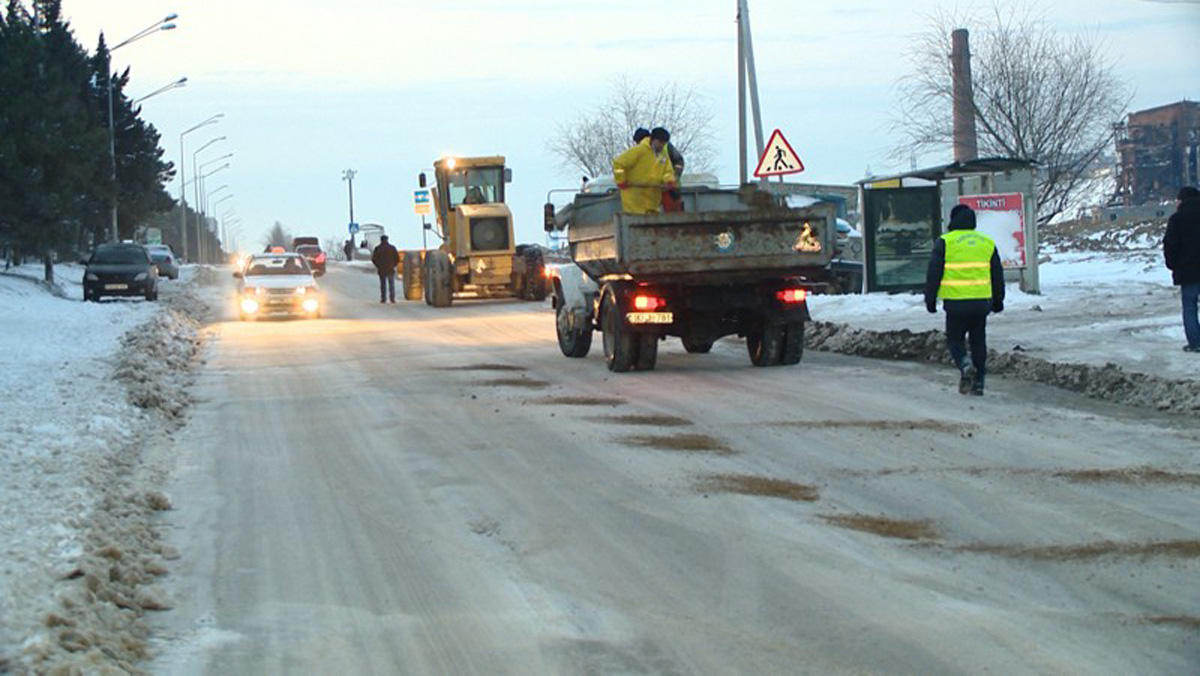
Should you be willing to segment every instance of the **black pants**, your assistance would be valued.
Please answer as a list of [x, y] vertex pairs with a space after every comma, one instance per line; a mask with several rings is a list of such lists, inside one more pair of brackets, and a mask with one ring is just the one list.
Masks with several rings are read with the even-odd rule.
[[948, 348], [955, 365], [961, 368], [965, 363], [968, 338], [970, 348], [971, 362], [980, 376], [984, 375], [987, 355], [986, 334], [987, 313], [960, 313], [946, 312], [946, 332]]
[[395, 273], [379, 273], [380, 289], [380, 298], [381, 302], [388, 300], [395, 301]]

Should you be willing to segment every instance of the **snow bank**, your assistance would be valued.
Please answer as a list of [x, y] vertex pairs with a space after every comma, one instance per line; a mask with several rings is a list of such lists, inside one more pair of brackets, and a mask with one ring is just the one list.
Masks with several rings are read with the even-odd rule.
[[[1059, 234], [1040, 264], [1041, 295], [1025, 294], [1010, 284], [1004, 312], [989, 319], [989, 372], [1055, 386], [1117, 403], [1174, 412], [1200, 411], [1200, 357], [1180, 350], [1184, 343], [1178, 290], [1164, 266], [1160, 246], [1163, 222], [1104, 230]], [[944, 313], [927, 314], [922, 294], [873, 294], [810, 297], [810, 307], [815, 321], [806, 338], [809, 348], [872, 357], [949, 363], [943, 331]]]
[[[146, 629], [139, 617], [147, 610], [168, 608], [169, 602], [153, 583], [174, 553], [163, 548], [149, 523], [152, 512], [169, 507], [170, 499], [153, 488], [166, 479], [166, 462], [151, 463], [148, 454], [178, 423], [187, 404], [186, 387], [191, 365], [199, 347], [196, 317], [205, 309], [186, 287], [163, 285], [164, 303], [117, 300], [91, 304], [59, 297], [37, 282], [0, 275], [0, 306], [6, 308], [0, 342], [0, 461], [6, 469], [0, 483], [0, 548], [6, 565], [0, 568], [0, 670], [76, 673], [134, 669], [133, 662], [144, 657]], [[72, 288], [72, 265], [56, 268], [60, 293], [80, 298], [78, 279]], [[26, 266], [15, 272], [29, 276]]]

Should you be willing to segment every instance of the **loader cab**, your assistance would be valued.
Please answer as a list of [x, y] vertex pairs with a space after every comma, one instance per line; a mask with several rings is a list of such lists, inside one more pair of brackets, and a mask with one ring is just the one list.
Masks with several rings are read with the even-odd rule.
[[479, 253], [511, 253], [514, 249], [511, 212], [505, 203], [505, 184], [511, 181], [511, 170], [505, 167], [505, 158], [500, 156], [470, 158], [452, 157], [442, 158], [434, 162], [435, 176], [434, 198], [438, 228], [450, 253], [457, 259]]

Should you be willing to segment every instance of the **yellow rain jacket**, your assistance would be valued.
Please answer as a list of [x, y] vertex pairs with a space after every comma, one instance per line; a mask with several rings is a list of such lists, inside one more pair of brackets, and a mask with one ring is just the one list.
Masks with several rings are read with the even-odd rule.
[[613, 160], [613, 173], [616, 184], [630, 184], [621, 191], [622, 210], [629, 213], [655, 213], [660, 210], [662, 202], [662, 185], [675, 182], [675, 174], [666, 149], [656, 154], [650, 144], [650, 139], [646, 138]]

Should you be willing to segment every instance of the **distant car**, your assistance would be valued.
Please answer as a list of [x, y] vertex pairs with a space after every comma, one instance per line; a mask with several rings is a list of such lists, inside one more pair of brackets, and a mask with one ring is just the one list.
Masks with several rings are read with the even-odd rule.
[[243, 321], [268, 316], [301, 316], [317, 318], [322, 314], [323, 300], [316, 282], [305, 258], [296, 252], [255, 254], [247, 260], [244, 270], [234, 272], [233, 277], [240, 279], [238, 304], [239, 316]]
[[845, 220], [838, 218], [836, 224], [836, 244], [838, 248], [838, 258], [862, 261], [862, 234]]
[[326, 271], [326, 255], [322, 250], [320, 246], [316, 244], [309, 244], [305, 243], [297, 246], [295, 251], [305, 257], [316, 276], [324, 275]]
[[160, 277], [166, 277], [172, 280], [178, 279], [179, 275], [179, 270], [178, 259], [169, 245], [160, 245], [146, 245], [146, 249], [150, 255], [151, 261], [156, 268]]
[[155, 301], [158, 297], [158, 270], [151, 261], [150, 255], [144, 246], [132, 243], [99, 244], [87, 259], [80, 262], [86, 266], [83, 282], [83, 296], [85, 301], [97, 301], [104, 296], [142, 296], [148, 301]]

